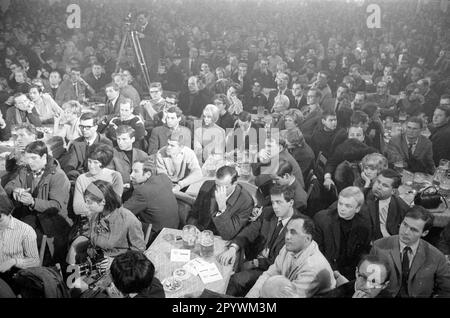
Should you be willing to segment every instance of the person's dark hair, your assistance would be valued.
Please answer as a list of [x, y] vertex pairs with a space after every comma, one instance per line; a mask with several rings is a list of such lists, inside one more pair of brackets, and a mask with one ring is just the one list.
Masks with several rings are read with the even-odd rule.
[[25, 147], [25, 153], [37, 154], [38, 155], [42, 157], [44, 154], [48, 156], [48, 150], [46, 145], [43, 141], [39, 140], [32, 142]]
[[331, 110], [326, 110], [324, 111], [323, 112], [321, 118], [325, 120], [329, 117], [332, 116], [337, 116], [335, 112]]
[[97, 125], [98, 121], [98, 117], [94, 114], [89, 112], [85, 113], [83, 113], [80, 118], [80, 121], [84, 121], [92, 119], [93, 120], [93, 124], [94, 126]]
[[416, 116], [411, 116], [413, 117], [409, 117], [406, 121], [406, 124], [410, 122], [413, 123], [419, 124], [420, 129], [424, 128], [423, 127], [423, 121], [419, 118]]
[[[0, 214], [9, 215], [11, 214], [14, 208], [14, 206], [12, 202], [6, 194], [1, 194], [0, 195]], [[3, 190], [2, 192], [4, 193], [4, 190], [2, 189]]]
[[[112, 184], [106, 181], [101, 180], [97, 180], [93, 182], [103, 194], [105, 202], [104, 210], [110, 212], [111, 212], [117, 209], [122, 205], [120, 196], [114, 191]], [[103, 198], [100, 198], [94, 194], [87, 190], [84, 190], [84, 199], [88, 198], [96, 202], [101, 202]]]
[[401, 185], [402, 179], [401, 180], [402, 176], [399, 173], [392, 169], [385, 169], [380, 172], [380, 173], [383, 177], [388, 178], [393, 180], [392, 185], [393, 188], [396, 189]]
[[128, 125], [121, 125], [116, 129], [115, 134], [117, 136], [119, 136], [123, 134], [128, 134], [130, 138], [136, 137], [135, 136], [135, 129]]
[[110, 267], [110, 271], [113, 282], [120, 292], [124, 294], [139, 293], [151, 286], [155, 272], [155, 268], [152, 262], [142, 252], [130, 250], [115, 257]]
[[43, 87], [38, 85], [31, 85], [28, 90], [28, 92], [32, 91], [30, 90], [34, 88], [40, 93], [44, 92], [43, 91]]
[[300, 219], [304, 220], [303, 227], [303, 229], [305, 233], [310, 235], [313, 236], [315, 232], [315, 225], [313, 220], [309, 217], [305, 215], [298, 213], [294, 213], [290, 221], [292, 222], [293, 220]]
[[63, 137], [59, 136], [53, 136], [47, 140], [46, 139], [46, 143], [48, 147], [51, 151], [52, 155], [53, 158], [58, 159], [65, 153], [65, 142]]
[[91, 147], [87, 157], [88, 159], [97, 160], [101, 163], [101, 168], [104, 168], [112, 161], [113, 157], [113, 148], [107, 144], [101, 142], [96, 144], [95, 144]]
[[136, 161], [132, 164], [137, 163], [141, 163], [142, 165], [143, 173], [149, 172], [153, 175], [157, 173], [156, 170], [156, 168], [155, 161], [151, 159], [146, 159], [148, 160], [142, 160]]
[[229, 175], [232, 177], [231, 182], [233, 184], [237, 181], [238, 177], [238, 175], [237, 171], [234, 167], [225, 165], [218, 169], [216, 173], [216, 177], [219, 179], [223, 179], [225, 176]]
[[369, 263], [383, 266], [386, 270], [386, 280], [382, 283], [384, 283], [388, 280], [390, 276], [391, 270], [389, 263], [385, 257], [380, 255], [370, 254], [365, 254], [367, 255], [363, 255], [358, 263], [357, 267], [359, 268], [364, 262], [368, 262]]
[[415, 205], [409, 209], [406, 213], [405, 218], [408, 217], [416, 220], [420, 219], [424, 221], [425, 223], [423, 230], [423, 232], [430, 230], [433, 224], [434, 217], [428, 210], [423, 207], [419, 205]]
[[291, 163], [290, 162], [286, 160], [280, 159], [278, 169], [276, 175], [280, 177], [282, 177], [286, 174], [292, 175], [293, 168]]
[[310, 90], [309, 88], [309, 91], [313, 91], [315, 93], [315, 97], [317, 98], [321, 98], [322, 96], [322, 94], [320, 90], [315, 88], [311, 88]]
[[238, 119], [243, 122], [250, 122], [251, 120], [251, 115], [250, 113], [246, 111], [243, 111], [238, 115]]
[[350, 127], [351, 123], [351, 119], [353, 112], [353, 111], [351, 108], [347, 107], [340, 107], [336, 114], [337, 120], [337, 129], [342, 128], [344, 128], [348, 129]]
[[450, 107], [442, 105], [440, 105], [435, 108], [438, 109], [444, 112], [445, 112], [446, 117], [450, 117]]
[[179, 119], [183, 114], [183, 113], [181, 109], [179, 107], [175, 106], [172, 106], [167, 109], [168, 114], [169, 113], [176, 113], [176, 115]]
[[112, 82], [110, 83], [105, 86], [105, 90], [110, 87], [115, 91], [119, 91], [120, 89], [119, 87], [116, 83]]
[[362, 111], [368, 115], [369, 119], [372, 118], [378, 109], [378, 108], [377, 104], [372, 102], [367, 102], [369, 103], [365, 103], [362, 107]]
[[213, 97], [212, 101], [219, 100], [224, 104], [226, 110], [228, 110], [229, 106], [230, 106], [230, 102], [228, 98], [225, 94], [215, 94]]
[[283, 185], [273, 184], [270, 189], [270, 195], [282, 195], [286, 202], [290, 202], [290, 201], [295, 199], [295, 191], [292, 187], [285, 185]]
[[357, 110], [355, 111], [354, 111], [351, 117], [351, 124], [353, 125], [357, 125], [361, 123], [365, 124], [366, 123], [369, 121], [369, 117], [366, 113], [362, 111]]

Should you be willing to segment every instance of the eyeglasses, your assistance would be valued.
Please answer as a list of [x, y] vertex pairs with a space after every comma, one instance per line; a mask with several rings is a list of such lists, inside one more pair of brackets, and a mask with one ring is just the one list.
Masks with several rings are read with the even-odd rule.
[[374, 279], [369, 280], [369, 278], [359, 272], [358, 268], [356, 271], [356, 279], [360, 279], [365, 282], [365, 284], [368, 288], [375, 289], [381, 289], [384, 287], [384, 283], [381, 284], [374, 281], [376, 280]]
[[159, 90], [150, 90], [151, 95], [152, 94], [157, 93], [159, 93]]
[[90, 129], [94, 127], [95, 126], [91, 126], [79, 125], [79, 126], [81, 130]]

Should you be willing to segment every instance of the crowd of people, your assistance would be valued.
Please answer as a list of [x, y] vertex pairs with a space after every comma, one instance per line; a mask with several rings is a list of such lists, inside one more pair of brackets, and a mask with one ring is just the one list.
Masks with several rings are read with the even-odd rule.
[[[450, 297], [449, 224], [435, 240], [425, 238], [433, 226], [433, 214], [420, 205], [410, 206], [397, 193], [403, 178], [398, 168], [414, 173], [434, 174], [441, 161], [450, 160], [450, 70], [450, 27], [444, 13], [431, 5], [419, 7], [415, 1], [380, 1], [381, 29], [368, 29], [364, 3], [344, 1], [232, 1], [210, 0], [170, 1], [86, 1], [81, 3], [81, 29], [67, 29], [65, 10], [70, 1], [15, 1], [0, 18], [0, 140], [15, 145], [6, 158], [0, 186], [0, 297], [165, 297], [163, 287], [155, 275], [155, 267], [144, 253], [163, 228], [181, 229], [186, 223], [210, 231], [228, 241], [226, 249], [216, 257], [222, 265], [238, 264], [224, 296], [208, 290], [194, 297]], [[69, 294], [65, 282], [67, 265], [82, 264], [95, 263], [101, 271], [110, 271], [113, 285], [99, 292], [84, 285]], [[120, 45], [128, 30], [136, 31], [152, 83], [147, 83], [133, 47]], [[203, 182], [193, 204], [185, 207], [176, 196], [212, 174], [214, 178]], [[254, 195], [237, 179], [247, 174], [258, 189]], [[46, 289], [30, 285], [38, 280], [45, 281]], [[62, 277], [54, 267], [56, 263], [62, 270]], [[44, 248], [50, 238], [52, 249]], [[396, 123], [403, 127], [394, 134]]]

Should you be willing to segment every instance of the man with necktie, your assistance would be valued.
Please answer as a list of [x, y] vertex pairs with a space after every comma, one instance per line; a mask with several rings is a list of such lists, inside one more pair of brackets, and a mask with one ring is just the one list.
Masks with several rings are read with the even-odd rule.
[[398, 234], [399, 226], [406, 212], [409, 208], [408, 204], [401, 199], [397, 194], [397, 190], [401, 183], [401, 175], [392, 169], [385, 169], [377, 176], [374, 182], [371, 193], [369, 193], [366, 199], [367, 210], [371, 221], [372, 229], [372, 239], [374, 240]]
[[443, 253], [427, 242], [421, 239], [427, 235], [433, 223], [433, 216], [424, 208], [420, 206], [414, 206], [408, 210], [400, 226], [399, 234], [378, 240], [374, 242], [371, 254], [383, 256], [389, 263], [391, 268], [389, 280], [390, 282], [385, 291], [395, 297], [405, 298], [414, 297], [450, 297], [450, 267]]
[[254, 284], [260, 275], [272, 265], [276, 257], [284, 244], [284, 238], [286, 230], [286, 226], [293, 214], [300, 214], [294, 207], [294, 200], [295, 194], [293, 189], [287, 186], [274, 185], [271, 189], [270, 194], [272, 205], [265, 208], [258, 218], [243, 229], [230, 243], [227, 249], [218, 256], [220, 262], [224, 265], [235, 262], [238, 250], [244, 250], [247, 261], [240, 265], [240, 271], [236, 273], [232, 276], [226, 293], [233, 296], [244, 296]]

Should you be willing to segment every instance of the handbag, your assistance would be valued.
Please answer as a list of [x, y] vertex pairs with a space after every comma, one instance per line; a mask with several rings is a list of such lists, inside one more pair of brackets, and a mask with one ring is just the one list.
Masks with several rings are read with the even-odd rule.
[[416, 194], [414, 199], [414, 203], [415, 205], [419, 205], [427, 209], [437, 209], [443, 201], [445, 203], [446, 207], [447, 208], [448, 208], [448, 204], [446, 199], [439, 191], [435, 186], [429, 186]]

